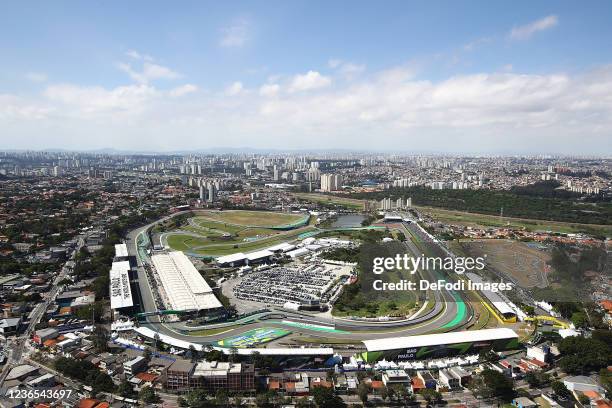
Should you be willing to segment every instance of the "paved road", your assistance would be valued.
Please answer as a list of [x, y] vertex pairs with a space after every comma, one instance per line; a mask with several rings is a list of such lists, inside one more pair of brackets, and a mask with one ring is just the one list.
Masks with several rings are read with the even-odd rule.
[[[358, 341], [383, 337], [396, 336], [417, 335], [441, 330], [448, 331], [465, 324], [472, 316], [468, 309], [462, 316], [458, 316], [459, 308], [455, 297], [447, 291], [434, 291], [435, 304], [433, 309], [411, 321], [379, 322], [367, 322], [325, 318], [318, 316], [311, 316], [306, 314], [283, 311], [274, 314], [282, 313], [283, 317], [293, 320], [307, 320], [313, 324], [331, 324], [347, 333], [332, 333], [306, 328], [292, 328], [292, 332], [312, 336]], [[167, 335], [184, 340], [196, 343], [207, 344], [229, 336], [236, 335], [258, 327], [289, 327], [282, 324], [279, 319], [263, 320], [207, 336], [193, 336], [184, 334], [184, 323], [161, 323], [158, 316], [150, 316], [142, 325]], [[127, 234], [129, 254], [136, 256], [140, 299], [145, 311], [153, 311], [158, 309], [155, 305], [153, 292], [146, 277], [145, 266], [137, 252], [137, 237], [158, 222], [167, 220], [182, 213], [175, 213], [145, 226], [136, 229]], [[410, 237], [409, 231], [420, 240], [431, 241], [427, 235], [422, 233], [418, 227], [408, 224], [402, 224], [408, 238]], [[405, 244], [407, 250], [416, 256], [421, 256], [421, 251], [411, 240], [407, 239]], [[424, 278], [431, 280], [437, 280], [438, 276], [434, 275], [434, 271], [423, 271]], [[443, 253], [442, 247], [439, 252]]]
[[[10, 350], [10, 354], [7, 358], [7, 362], [0, 373], [0, 383], [3, 383], [10, 369], [22, 363], [24, 358], [24, 347], [34, 331], [36, 326], [44, 315], [50, 304], [54, 301], [62, 287], [60, 283], [68, 273], [68, 268], [64, 265], [52, 283], [52, 287], [45, 297], [44, 302], [36, 305], [32, 313], [32, 316], [28, 325], [24, 332], [19, 336], [8, 340], [10, 347], [6, 347]], [[73, 260], [80, 250], [84, 245], [84, 239], [80, 238], [75, 250], [72, 254], [71, 259]]]

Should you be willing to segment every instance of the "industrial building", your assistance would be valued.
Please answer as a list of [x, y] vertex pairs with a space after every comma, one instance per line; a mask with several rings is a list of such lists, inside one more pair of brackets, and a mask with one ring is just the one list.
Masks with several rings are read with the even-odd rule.
[[466, 353], [477, 354], [480, 350], [487, 349], [498, 351], [513, 349], [518, 346], [518, 336], [513, 330], [506, 328], [497, 328], [479, 330], [401, 337], [394, 337], [363, 341], [367, 351], [362, 354], [362, 358], [368, 362], [372, 362], [383, 359], [400, 361], [405, 360], [430, 359]]
[[179, 251], [174, 252], [153, 254], [151, 259], [162, 287], [164, 296], [162, 296], [167, 303], [170, 309], [178, 311], [193, 311], [208, 310], [222, 308], [222, 305], [216, 297], [208, 284], [185, 254]]

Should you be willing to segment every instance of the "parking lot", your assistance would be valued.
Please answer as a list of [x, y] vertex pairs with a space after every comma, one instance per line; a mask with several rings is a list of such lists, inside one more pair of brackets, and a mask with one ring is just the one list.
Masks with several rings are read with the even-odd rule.
[[288, 302], [299, 304], [315, 302], [326, 303], [342, 282], [344, 277], [350, 275], [351, 267], [334, 265], [329, 265], [322, 263], [312, 263], [270, 268], [265, 270], [250, 273], [242, 277], [233, 287], [232, 292], [235, 298], [245, 301], [277, 305], [283, 305]]

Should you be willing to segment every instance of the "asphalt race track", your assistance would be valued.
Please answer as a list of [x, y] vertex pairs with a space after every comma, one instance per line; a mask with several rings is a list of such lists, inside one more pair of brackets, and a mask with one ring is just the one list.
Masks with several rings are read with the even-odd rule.
[[[339, 339], [358, 342], [364, 340], [388, 337], [416, 335], [454, 330], [466, 325], [472, 318], [472, 310], [468, 303], [464, 303], [459, 294], [446, 291], [434, 291], [435, 303], [432, 309], [414, 319], [388, 322], [371, 322], [313, 316], [305, 313], [275, 310], [267, 320], [264, 315], [254, 322], [248, 323], [209, 335], [189, 335], [183, 323], [160, 323], [160, 316], [149, 316], [139, 325], [148, 327], [156, 331], [179, 339], [202, 344], [210, 344], [225, 338], [240, 335], [251, 330], [271, 327], [290, 330], [295, 334], [323, 337], [330, 339]], [[127, 237], [129, 255], [137, 257], [138, 297], [144, 311], [156, 311], [152, 292], [146, 277], [143, 261], [138, 253], [136, 241], [139, 235], [144, 233], [156, 223], [181, 214], [180, 212], [163, 218], [155, 222], [131, 231]], [[401, 225], [407, 238], [405, 244], [408, 251], [418, 256], [421, 252], [412, 240], [410, 234], [417, 240], [431, 244], [431, 239], [412, 223], [402, 223]], [[335, 327], [336, 331], [322, 333], [314, 327], [308, 327], [316, 324]], [[305, 323], [293, 328], [282, 321], [283, 319]], [[423, 271], [420, 273], [431, 274], [425, 278], [435, 280], [434, 271]]]

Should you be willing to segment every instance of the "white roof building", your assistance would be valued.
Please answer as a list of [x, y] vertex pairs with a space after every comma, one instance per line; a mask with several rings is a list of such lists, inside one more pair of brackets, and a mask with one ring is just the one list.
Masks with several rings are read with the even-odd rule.
[[[512, 315], [517, 315], [516, 311], [497, 293], [490, 290], [482, 290], [481, 292], [500, 313], [505, 316]], [[484, 283], [483, 279], [479, 276], [475, 274], [470, 272], [465, 274], [472, 282], [477, 283]]]
[[120, 244], [115, 244], [115, 257], [128, 257], [128, 249], [126, 244], [124, 243]]
[[113, 262], [110, 272], [110, 287], [111, 309], [119, 309], [133, 306], [133, 300], [130, 286], [129, 273], [130, 265], [129, 261], [122, 261], [118, 262]]
[[307, 248], [300, 248], [293, 250], [286, 253], [286, 255], [292, 258], [292, 259], [298, 257], [306, 255], [310, 252]]
[[239, 252], [240, 253], [235, 253], [230, 255], [222, 256], [216, 258], [216, 262], [219, 264], [231, 264], [235, 263], [244, 262], [247, 256], [243, 253]]
[[246, 257], [250, 263], [251, 262], [256, 261], [264, 258], [268, 258], [274, 255], [274, 253], [269, 250], [265, 249], [249, 253], [246, 254]]
[[208, 284], [184, 253], [179, 251], [153, 255], [151, 259], [170, 303], [170, 307], [174, 310], [202, 310], [213, 309], [222, 307], [222, 305], [216, 297]]
[[426, 346], [431, 346], [486, 341], [505, 339], [518, 338], [518, 336], [512, 329], [504, 328], [497, 328], [493, 329], [488, 329], [469, 331], [452, 332], [444, 333], [423, 335], [400, 337], [393, 337], [362, 341], [368, 352], [375, 351], [383, 351], [407, 348], [416, 348]]
[[267, 248], [267, 250], [274, 252], [287, 252], [296, 248], [296, 246], [288, 243], [284, 242]]

